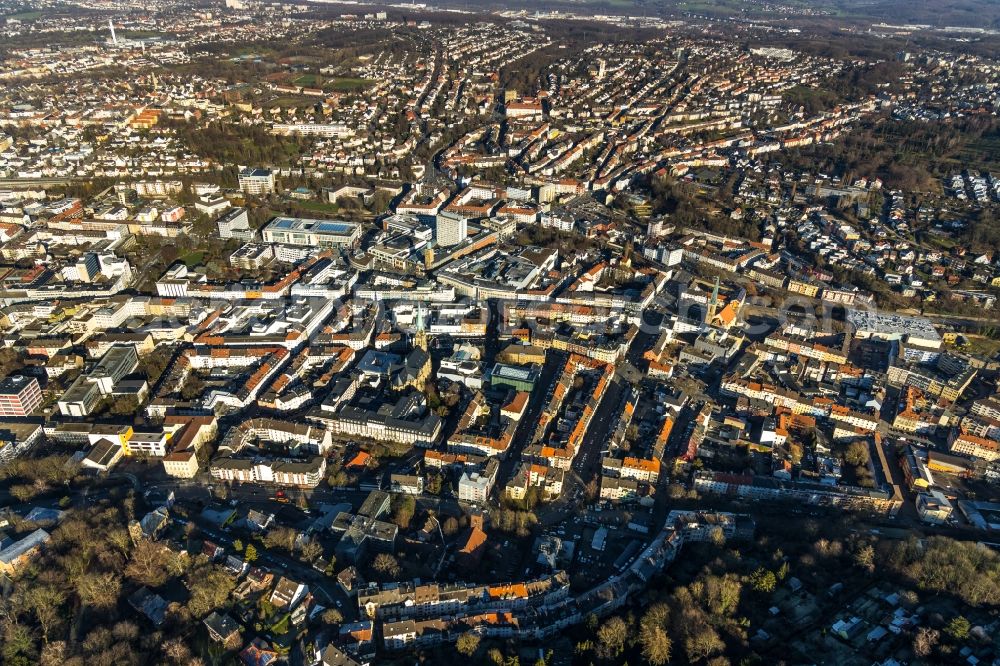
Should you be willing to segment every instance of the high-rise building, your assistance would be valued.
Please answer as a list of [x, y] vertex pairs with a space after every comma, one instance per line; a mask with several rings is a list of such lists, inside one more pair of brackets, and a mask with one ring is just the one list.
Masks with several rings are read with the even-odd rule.
[[7, 417], [22, 417], [30, 414], [41, 405], [43, 398], [38, 381], [33, 377], [13, 375], [7, 377], [0, 382], [0, 416]]
[[436, 222], [436, 235], [437, 245], [443, 247], [451, 247], [459, 244], [466, 239], [468, 231], [468, 223], [466, 218], [461, 216], [455, 216], [442, 213], [437, 215]]
[[239, 174], [238, 178], [240, 190], [247, 194], [260, 196], [270, 194], [275, 191], [275, 183], [273, 173], [267, 169], [249, 167], [242, 170]]
[[216, 222], [220, 238], [227, 239], [237, 239], [245, 241], [251, 241], [254, 235], [254, 231], [249, 224], [248, 211], [244, 208], [235, 208], [222, 215]]

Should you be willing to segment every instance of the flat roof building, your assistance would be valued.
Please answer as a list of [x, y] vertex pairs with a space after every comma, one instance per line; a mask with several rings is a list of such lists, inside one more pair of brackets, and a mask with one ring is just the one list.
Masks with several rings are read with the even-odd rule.
[[265, 242], [290, 245], [322, 248], [331, 247], [352, 247], [357, 244], [361, 233], [360, 225], [345, 221], [284, 217], [276, 217], [263, 228], [263, 238]]
[[22, 417], [30, 414], [41, 405], [43, 398], [37, 378], [18, 375], [11, 375], [0, 381], [0, 417]]
[[540, 374], [539, 368], [534, 365], [520, 366], [498, 363], [490, 370], [488, 380], [492, 386], [509, 386], [518, 391], [532, 392]]
[[216, 223], [220, 238], [227, 239], [237, 239], [245, 241], [252, 241], [254, 234], [254, 230], [250, 227], [248, 213], [245, 208], [233, 208], [217, 219]]
[[884, 313], [852, 309], [847, 311], [846, 315], [848, 323], [854, 328], [855, 336], [862, 339], [873, 338], [892, 341], [905, 339], [909, 343], [937, 349], [942, 345], [942, 338], [930, 320], [926, 318], [901, 315], [893, 313]]
[[260, 196], [270, 194], [275, 191], [275, 183], [273, 174], [269, 169], [255, 168], [245, 168], [238, 174], [239, 187], [241, 191], [247, 194]]

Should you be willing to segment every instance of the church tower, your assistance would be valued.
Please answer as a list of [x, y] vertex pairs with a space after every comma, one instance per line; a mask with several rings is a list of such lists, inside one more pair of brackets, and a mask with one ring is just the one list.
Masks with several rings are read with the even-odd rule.
[[708, 305], [707, 313], [705, 321], [710, 326], [716, 315], [718, 308], [720, 283], [718, 278], [716, 276], [713, 289], [711, 299]]
[[414, 347], [420, 348], [426, 352], [428, 349], [428, 345], [427, 334], [424, 322], [422, 304], [418, 303], [417, 307], [415, 327], [416, 329], [413, 340]]

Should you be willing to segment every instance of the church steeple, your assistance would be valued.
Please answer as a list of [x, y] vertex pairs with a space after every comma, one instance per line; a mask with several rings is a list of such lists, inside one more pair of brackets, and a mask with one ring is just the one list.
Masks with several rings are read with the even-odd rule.
[[707, 324], [711, 325], [717, 312], [719, 299], [719, 291], [720, 285], [719, 278], [715, 277], [714, 286], [708, 308], [706, 319]]
[[414, 347], [420, 348], [426, 352], [428, 349], [428, 341], [424, 321], [422, 304], [418, 302], [416, 315], [415, 326], [416, 330], [413, 341]]

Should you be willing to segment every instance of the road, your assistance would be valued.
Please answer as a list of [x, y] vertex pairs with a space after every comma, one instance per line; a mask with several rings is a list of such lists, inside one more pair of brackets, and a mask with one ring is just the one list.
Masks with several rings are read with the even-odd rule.
[[[622, 401], [626, 394], [624, 381], [616, 375], [608, 387], [583, 437], [580, 449], [573, 462], [572, 469], [576, 481], [585, 486], [599, 473], [604, 450], [608, 443], [610, 431], [622, 407]], [[624, 361], [640, 368], [643, 354], [654, 342], [658, 333], [657, 327], [662, 319], [659, 315], [650, 312], [649, 326], [642, 326], [626, 351]]]
[[[357, 619], [357, 607], [335, 583], [334, 579], [303, 562], [275, 551], [258, 547], [258, 558], [254, 565], [266, 567], [277, 576], [287, 575], [301, 582], [307, 583], [320, 605], [329, 608], [336, 607], [348, 622]], [[235, 552], [234, 541], [238, 539], [246, 542], [248, 535], [241, 531], [237, 532], [230, 528], [220, 528], [195, 514], [190, 520], [205, 536], [231, 553]]]
[[512, 475], [524, 449], [532, 440], [542, 410], [548, 401], [549, 390], [560, 375], [568, 354], [562, 351], [550, 349], [546, 356], [546, 360], [534, 389], [531, 394], [528, 406], [515, 431], [510, 449], [500, 464], [496, 483], [491, 494], [494, 501], [498, 502], [504, 491], [504, 487]]

